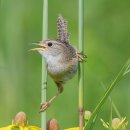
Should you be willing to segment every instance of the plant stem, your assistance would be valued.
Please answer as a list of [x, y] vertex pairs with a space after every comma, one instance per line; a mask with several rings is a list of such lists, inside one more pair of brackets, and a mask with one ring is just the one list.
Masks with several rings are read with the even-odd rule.
[[[42, 39], [47, 39], [48, 35], [48, 0], [43, 0], [43, 23], [42, 27], [43, 25], [42, 34]], [[47, 73], [45, 60], [42, 58], [42, 85], [41, 94], [42, 102], [46, 102], [46, 94], [47, 80]], [[41, 124], [42, 130], [46, 130], [46, 111], [45, 111], [41, 113]]]
[[[79, 76], [78, 74], [79, 84], [79, 126], [80, 130], [83, 130], [83, 88], [84, 74], [83, 75], [84, 70], [83, 63], [79, 63], [79, 74], [78, 72]], [[79, 50], [82, 54], [83, 52], [83, 50], [84, 46], [83, 48], [84, 38], [84, 29], [83, 31], [84, 27], [84, 10], [83, 6], [84, 0], [79, 0], [79, 18], [78, 22], [79, 20], [79, 26], [78, 24], [79, 30], [78, 28], [79, 36]]]

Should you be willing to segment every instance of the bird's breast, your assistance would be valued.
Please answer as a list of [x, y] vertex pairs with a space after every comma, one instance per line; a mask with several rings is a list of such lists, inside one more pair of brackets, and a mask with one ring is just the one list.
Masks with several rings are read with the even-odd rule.
[[53, 63], [48, 63], [48, 68], [47, 66], [48, 70], [48, 74], [55, 80], [53, 81], [60, 82], [64, 82], [70, 79], [74, 76], [77, 71], [78, 65], [78, 60], [76, 59], [73, 60], [69, 62], [65, 63], [62, 62], [60, 63], [51, 62]]

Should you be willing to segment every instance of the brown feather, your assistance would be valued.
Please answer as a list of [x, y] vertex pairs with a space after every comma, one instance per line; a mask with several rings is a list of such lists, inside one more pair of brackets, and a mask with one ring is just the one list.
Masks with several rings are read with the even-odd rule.
[[62, 42], [62, 43], [69, 44], [69, 34], [67, 30], [67, 21], [60, 15], [58, 18], [57, 24], [58, 30], [58, 40]]

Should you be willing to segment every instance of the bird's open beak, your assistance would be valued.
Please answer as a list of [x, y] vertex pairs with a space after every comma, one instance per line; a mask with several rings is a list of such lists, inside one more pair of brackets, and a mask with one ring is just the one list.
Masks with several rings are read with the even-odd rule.
[[38, 43], [32, 43], [37, 45], [41, 47], [30, 49], [30, 51], [44, 51], [47, 47], [42, 44]]

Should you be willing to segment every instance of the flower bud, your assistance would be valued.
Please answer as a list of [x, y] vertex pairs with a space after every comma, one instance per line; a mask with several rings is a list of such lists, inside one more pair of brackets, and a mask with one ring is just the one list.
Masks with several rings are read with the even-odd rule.
[[52, 118], [54, 119], [50, 119], [47, 123], [47, 130], [60, 130], [60, 128], [59, 124], [56, 119]]
[[113, 118], [112, 123], [112, 127], [114, 130], [117, 129], [121, 121], [119, 118]]
[[85, 111], [84, 115], [84, 119], [88, 121], [90, 118], [92, 114], [90, 111]]
[[27, 117], [25, 113], [24, 112], [21, 112], [17, 113], [13, 121], [11, 122], [17, 126], [26, 126], [27, 124]]

